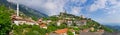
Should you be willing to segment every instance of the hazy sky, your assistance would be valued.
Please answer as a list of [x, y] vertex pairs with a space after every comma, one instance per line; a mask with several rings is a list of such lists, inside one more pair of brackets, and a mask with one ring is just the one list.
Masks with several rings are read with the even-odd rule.
[[46, 12], [42, 12], [50, 16], [52, 15], [56, 15], [59, 14], [59, 13], [64, 11], [64, 10], [68, 11], [66, 12], [72, 14], [79, 16], [81, 15], [81, 14], [85, 16], [93, 19], [101, 23], [120, 23], [120, 0], [9, 0], [7, 1], [15, 3], [18, 2], [20, 4], [24, 5], [37, 10], [41, 12], [40, 10], [44, 10]]

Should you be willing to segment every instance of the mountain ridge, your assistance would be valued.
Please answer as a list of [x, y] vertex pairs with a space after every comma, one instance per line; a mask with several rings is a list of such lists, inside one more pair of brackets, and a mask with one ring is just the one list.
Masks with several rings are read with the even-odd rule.
[[[20, 12], [22, 12], [28, 16], [31, 17], [39, 18], [43, 17], [47, 17], [49, 16], [45, 14], [33, 9], [25, 6], [24, 5], [20, 5], [19, 9], [20, 7]], [[4, 5], [9, 8], [11, 8], [15, 10], [16, 10], [16, 4], [11, 3], [6, 0], [0, 0], [0, 5]]]

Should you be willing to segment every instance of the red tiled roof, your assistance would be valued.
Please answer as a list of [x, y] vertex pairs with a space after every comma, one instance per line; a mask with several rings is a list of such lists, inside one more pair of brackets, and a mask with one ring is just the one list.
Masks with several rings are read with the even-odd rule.
[[11, 18], [13, 20], [22, 20], [23, 18], [16, 15], [12, 15]]
[[90, 29], [85, 29], [81, 32], [88, 32], [89, 30]]
[[45, 27], [46, 25], [47, 24], [43, 23], [39, 25], [42, 27]]
[[36, 22], [34, 20], [30, 19], [23, 18], [19, 16], [15, 15], [12, 15], [11, 18], [13, 20], [23, 21], [30, 22]]
[[98, 30], [98, 32], [104, 32], [104, 30]]
[[82, 22], [86, 22], [86, 20], [79, 20]]
[[48, 35], [48, 33], [45, 34]]
[[66, 28], [64, 29], [56, 30], [55, 33], [60, 34], [65, 33], [69, 30]]

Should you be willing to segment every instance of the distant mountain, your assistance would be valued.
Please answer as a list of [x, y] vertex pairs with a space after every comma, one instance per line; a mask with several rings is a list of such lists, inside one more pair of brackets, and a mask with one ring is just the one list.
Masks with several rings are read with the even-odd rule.
[[114, 30], [115, 31], [120, 32], [120, 26], [118, 25], [103, 25], [109, 28]]
[[104, 23], [103, 25], [111, 29], [112, 29], [117, 32], [120, 32], [120, 24], [118, 23]]
[[[25, 6], [24, 5], [20, 5], [20, 12], [21, 12], [30, 17], [40, 18], [41, 17], [47, 17], [49, 16], [45, 14], [33, 9]], [[11, 3], [6, 0], [0, 0], [0, 5], [5, 5], [5, 6], [13, 9], [16, 10], [16, 4]]]

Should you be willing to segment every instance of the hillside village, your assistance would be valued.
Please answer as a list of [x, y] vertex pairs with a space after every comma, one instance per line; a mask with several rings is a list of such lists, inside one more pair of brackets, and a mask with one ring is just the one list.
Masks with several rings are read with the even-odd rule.
[[[81, 16], [75, 16], [71, 14], [68, 14], [65, 12], [61, 12], [60, 15], [55, 15], [55, 16], [52, 16], [48, 18], [40, 18], [40, 19], [38, 19], [37, 21], [32, 20], [32, 18], [22, 18], [22, 17], [16, 15], [16, 14], [14, 14], [11, 17], [13, 23], [16, 24], [18, 27], [19, 25], [27, 24], [27, 25], [37, 25], [40, 26], [40, 28], [43, 28], [48, 30], [50, 30], [48, 29], [48, 26], [50, 27], [49, 25], [52, 25], [52, 23], [55, 23], [53, 25], [56, 25], [56, 26], [61, 26], [64, 25], [65, 27], [62, 28], [60, 29], [59, 28], [54, 31], [53, 31], [49, 33], [46, 33], [46, 35], [67, 35], [67, 33], [69, 31], [73, 33], [73, 35], [77, 35], [77, 33], [79, 33], [80, 35], [85, 35], [86, 34], [87, 35], [87, 34], [91, 34], [91, 35], [102, 35], [104, 33], [104, 29], [103, 30], [101, 25], [97, 26], [97, 24], [95, 23], [92, 24], [93, 25], [87, 28], [86, 25], [88, 25], [88, 23], [89, 21], [93, 21], [90, 18], [87, 18], [85, 16], [81, 15]], [[95, 28], [97, 26], [98, 29]], [[78, 30], [76, 30], [77, 28]], [[45, 20], [45, 19], [47, 19]], [[84, 27], [82, 28], [82, 27]], [[76, 32], [78, 32], [76, 33]], [[95, 25], [96, 24], [96, 25]], [[86, 28], [85, 28], [86, 27]], [[98, 27], [99, 27], [99, 28]]]
[[[58, 15], [51, 16], [47, 17], [43, 17], [36, 20], [32, 20], [34, 19], [30, 17], [23, 17], [23, 15], [21, 12], [20, 14], [18, 9], [17, 7], [17, 11], [14, 12], [14, 10], [5, 8], [4, 6], [1, 6], [0, 11], [1, 9], [0, 14], [3, 14], [1, 15], [0, 16], [1, 21], [3, 19], [5, 20], [0, 22], [1, 23], [5, 23], [1, 26], [0, 24], [0, 28], [1, 28], [4, 30], [2, 31], [7, 30], [8, 33], [6, 34], [13, 35], [89, 35], [87, 34], [92, 35], [101, 35], [105, 32], [107, 31], [108, 32], [113, 32], [111, 30], [107, 28], [95, 21], [90, 18], [86, 18], [84, 15], [78, 16], [74, 16], [76, 15], [69, 14], [65, 12], [62, 12]], [[8, 27], [6, 30], [6, 25], [8, 25]], [[9, 16], [10, 14], [10, 21], [9, 19], [8, 15]], [[11, 24], [7, 24], [10, 23], [11, 22]], [[4, 15], [4, 19], [3, 17]], [[9, 29], [9, 33], [8, 31]], [[3, 34], [5, 34], [4, 32]]]
[[120, 0], [0, 0], [0, 35], [120, 35], [120, 20], [119, 16], [120, 10]]

